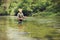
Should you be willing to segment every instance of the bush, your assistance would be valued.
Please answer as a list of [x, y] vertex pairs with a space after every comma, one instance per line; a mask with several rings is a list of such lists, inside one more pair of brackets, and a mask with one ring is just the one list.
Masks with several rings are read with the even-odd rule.
[[39, 12], [34, 14], [31, 16], [38, 17], [51, 17], [56, 16], [57, 13], [49, 12]]

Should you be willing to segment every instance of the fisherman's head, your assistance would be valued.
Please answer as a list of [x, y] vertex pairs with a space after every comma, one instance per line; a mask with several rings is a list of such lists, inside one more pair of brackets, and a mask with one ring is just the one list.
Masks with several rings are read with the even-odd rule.
[[19, 8], [18, 10], [21, 14], [22, 13], [22, 9]]

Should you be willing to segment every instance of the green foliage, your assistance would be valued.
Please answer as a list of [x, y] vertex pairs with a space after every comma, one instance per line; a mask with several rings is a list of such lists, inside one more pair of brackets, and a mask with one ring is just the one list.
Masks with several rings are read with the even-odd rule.
[[40, 12], [46, 10], [46, 7], [50, 5], [51, 5], [51, 4], [50, 0], [49, 1], [45, 0], [41, 1], [43, 0], [37, 0], [39, 1], [35, 0], [22, 0], [22, 1], [18, 6], [15, 11], [19, 9], [20, 8], [22, 8], [25, 13], [30, 15], [31, 13], [35, 13]]
[[0, 0], [0, 6], [2, 2], [2, 1], [3, 0]]
[[31, 16], [36, 17], [45, 17], [43, 18], [48, 17], [54, 17], [59, 13], [47, 12], [39, 12], [34, 14]]
[[60, 2], [60, 0], [52, 0], [53, 3], [57, 3]]
[[3, 9], [5, 8], [1, 7], [0, 8], [0, 15], [8, 15], [7, 11]]
[[1, 6], [0, 8], [0, 13], [2, 13], [3, 12], [3, 8]]
[[[16, 13], [20, 7], [21, 8], [22, 8], [25, 14], [30, 15], [31, 13], [34, 14], [32, 13], [37, 13], [38, 15], [38, 12], [51, 12], [55, 13], [60, 12], [60, 0], [37, 0], [39, 1], [35, 0], [10, 0], [12, 1], [7, 0], [7, 3], [5, 0], [1, 0], [0, 3], [0, 5], [3, 5], [3, 2], [8, 4], [7, 5], [6, 7], [8, 8], [6, 9], [8, 14], [13, 15], [14, 15], [14, 11]], [[9, 5], [9, 6], [8, 7], [8, 5]], [[2, 7], [2, 9], [3, 9], [3, 8]], [[1, 11], [1, 10], [0, 9], [0, 11]]]

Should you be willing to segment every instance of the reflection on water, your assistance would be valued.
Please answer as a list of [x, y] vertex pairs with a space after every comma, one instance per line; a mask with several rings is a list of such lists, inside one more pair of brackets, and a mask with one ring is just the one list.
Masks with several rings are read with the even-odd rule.
[[24, 30], [24, 26], [19, 24], [18, 23], [18, 27], [20, 31], [24, 31], [23, 28]]
[[[16, 20], [16, 17], [14, 17], [12, 16], [12, 17], [9, 17], [9, 16], [0, 16], [0, 40], [37, 40], [37, 37], [35, 37], [35, 39], [29, 37], [26, 37], [26, 34], [29, 34], [26, 32], [26, 30], [23, 29], [26, 28], [26, 25], [28, 25], [28, 26], [31, 25], [32, 27], [29, 27], [30, 28], [32, 29], [32, 31], [36, 31], [36, 29], [39, 31], [38, 29], [41, 29], [37, 27], [36, 28], [35, 27], [33, 28], [33, 25], [32, 24], [34, 24], [34, 26], [35, 26], [35, 23], [30, 23], [28, 22], [28, 24], [24, 25], [23, 24], [18, 24], [17, 20]], [[57, 37], [56, 33], [54, 32], [52, 35], [47, 35], [48, 40], [50, 40], [52, 36], [53, 35], [53, 39], [55, 36], [56, 38], [60, 38], [59, 34], [58, 37]], [[37, 24], [39, 23], [40, 20], [42, 23], [41, 25], [43, 27], [44, 25], [42, 25], [43, 23], [45, 23], [50, 20], [46, 20], [44, 19], [44, 22], [43, 19], [39, 20]], [[57, 33], [58, 34], [58, 32], [60, 33], [60, 28]], [[52, 26], [52, 25], [49, 25], [47, 24], [48, 26]], [[39, 34], [38, 32], [36, 36]], [[41, 38], [38, 38], [38, 40]], [[31, 20], [30, 18], [29, 20]], [[28, 27], [27, 28], [28, 29]], [[50, 21], [51, 22], [51, 21]], [[60, 24], [59, 24], [60, 25]], [[55, 26], [54, 26], [55, 27]], [[56, 26], [57, 27], [57, 26]], [[60, 26], [59, 27], [60, 27]], [[47, 27], [46, 27], [47, 28]], [[33, 28], [33, 29], [32, 28]], [[35, 29], [34, 28], [35, 28]], [[37, 28], [38, 28], [38, 29]], [[33, 30], [34, 29], [34, 30]], [[28, 31], [28, 30], [27, 30]], [[29, 30], [30, 31], [30, 30]], [[54, 34], [54, 35], [53, 34]], [[44, 39], [45, 40], [45, 39]], [[57, 39], [56, 39], [57, 40]]]
[[23, 36], [27, 33], [26, 32], [24, 32], [23, 28], [24, 30], [24, 26], [19, 24], [18, 24], [17, 20], [14, 19], [17, 17], [6, 17], [8, 16], [4, 17], [6, 16], [1, 16], [0, 19], [0, 40], [34, 40], [31, 38], [27, 38], [29, 37]]
[[7, 18], [3, 17], [0, 17], [0, 40], [7, 40], [6, 29], [6, 22]]
[[0, 40], [7, 40], [6, 29], [4, 26], [3, 28], [1, 24], [0, 29]]

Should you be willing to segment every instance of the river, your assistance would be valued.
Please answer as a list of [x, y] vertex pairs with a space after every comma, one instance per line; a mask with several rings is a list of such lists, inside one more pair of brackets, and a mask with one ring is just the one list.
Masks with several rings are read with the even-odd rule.
[[[26, 25], [20, 25], [20, 24], [18, 24], [17, 17], [16, 16], [0, 16], [0, 40], [39, 40], [35, 38], [29, 37], [27, 36], [30, 32], [25, 32], [24, 28], [26, 27]], [[39, 23], [44, 24], [47, 23], [47, 24], [53, 22], [54, 23], [55, 21], [52, 21], [51, 19], [49, 20], [48, 19], [40, 19], [37, 21], [37, 19], [36, 20], [37, 22], [38, 22], [38, 25]], [[32, 20], [34, 21], [35, 19], [33, 17], [27, 17], [26, 20], [30, 22]], [[39, 22], [39, 21], [41, 21]], [[52, 27], [52, 28], [54, 28]], [[29, 23], [28, 23], [29, 24]], [[36, 27], [37, 28], [37, 27]], [[39, 28], [38, 28], [39, 29]], [[35, 29], [36, 30], [36, 29]], [[47, 29], [48, 30], [48, 29]], [[60, 30], [60, 29], [59, 30]], [[29, 30], [28, 30], [29, 31]], [[59, 31], [60, 32], [60, 31]]]

